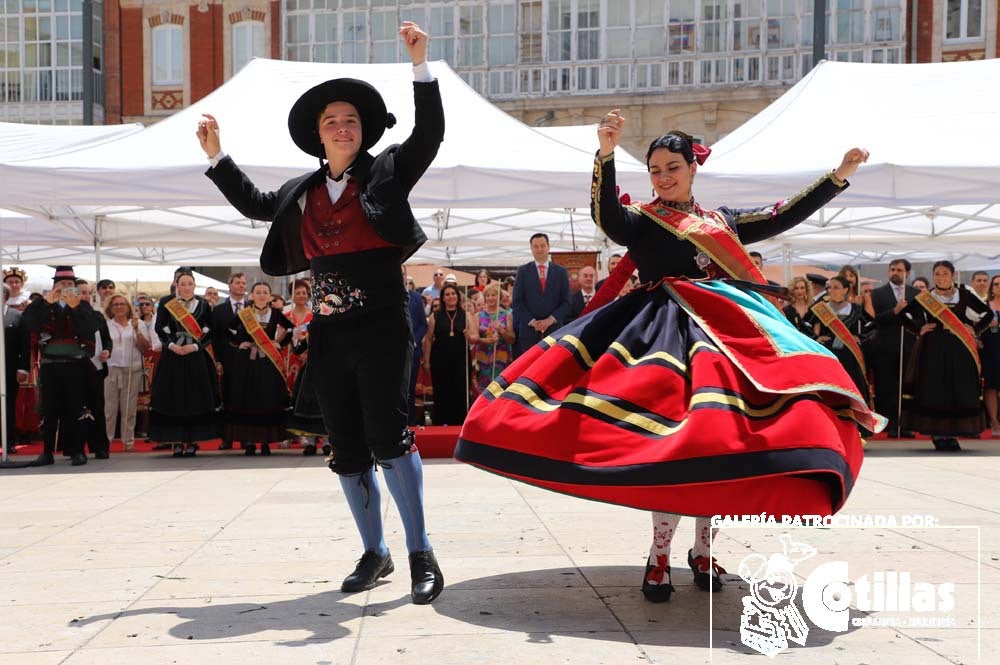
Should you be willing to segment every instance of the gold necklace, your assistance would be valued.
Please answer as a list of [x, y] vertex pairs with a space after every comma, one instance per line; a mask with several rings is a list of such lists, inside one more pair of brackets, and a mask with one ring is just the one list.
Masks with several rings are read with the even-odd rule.
[[454, 322], [457, 316], [459, 310], [457, 308], [454, 315], [449, 314], [447, 310], [444, 311], [449, 320], [449, 324], [450, 328], [449, 335], [450, 337], [454, 337], [455, 333], [454, 332]]

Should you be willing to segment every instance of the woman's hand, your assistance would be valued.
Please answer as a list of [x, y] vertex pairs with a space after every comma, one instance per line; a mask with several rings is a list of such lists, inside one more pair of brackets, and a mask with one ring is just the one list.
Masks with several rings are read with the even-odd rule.
[[921, 336], [936, 329], [938, 325], [935, 323], [927, 323], [920, 328], [919, 334]]
[[420, 29], [416, 23], [408, 21], [404, 21], [399, 29], [399, 33], [410, 56], [413, 65], [416, 66], [425, 63], [429, 39], [428, 34]]
[[869, 152], [862, 148], [852, 148], [845, 153], [841, 165], [834, 171], [834, 175], [841, 180], [846, 180], [853, 175], [861, 164], [868, 161], [869, 156]]
[[619, 109], [615, 109], [604, 116], [601, 121], [597, 130], [600, 147], [600, 156], [605, 157], [613, 153], [619, 142], [625, 120]]
[[221, 152], [221, 145], [218, 121], [211, 114], [203, 114], [202, 118], [199, 122], [196, 134], [203, 150], [209, 158], [213, 158]]

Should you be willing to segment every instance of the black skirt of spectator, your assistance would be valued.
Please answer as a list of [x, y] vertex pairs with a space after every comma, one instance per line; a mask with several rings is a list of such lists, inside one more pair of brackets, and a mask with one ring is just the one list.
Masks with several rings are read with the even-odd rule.
[[983, 343], [983, 347], [980, 352], [983, 375], [984, 387], [988, 389], [1000, 390], [1000, 329], [996, 328], [991, 328], [987, 331], [981, 334], [981, 339]]
[[958, 338], [939, 325], [937, 329], [921, 336], [916, 344], [904, 385], [902, 429], [935, 436], [979, 435], [987, 427], [980, 401], [980, 376], [975, 363], [969, 352]]
[[211, 357], [203, 350], [183, 356], [164, 350], [153, 377], [150, 413], [149, 439], [158, 442], [192, 442], [209, 440], [219, 437], [219, 415], [220, 401], [216, 371]]
[[432, 323], [435, 327], [434, 338], [430, 352], [430, 367], [433, 389], [433, 402], [432, 419], [434, 425], [462, 425], [467, 414], [468, 388], [467, 375], [469, 368], [468, 344], [464, 334], [466, 321], [464, 311], [458, 311], [453, 322], [449, 319], [446, 312], [435, 313]]
[[[230, 361], [225, 370], [229, 375], [230, 383], [229, 402], [226, 406], [226, 416], [224, 439], [233, 441], [269, 443], [286, 439], [286, 420], [289, 408], [289, 397], [284, 376], [268, 358], [253, 347], [248, 349], [233, 348], [230, 353]], [[261, 325], [269, 338], [274, 339], [279, 320], [288, 331], [292, 327], [285, 317], [272, 312], [271, 321]], [[252, 340], [239, 323], [239, 334], [233, 337], [233, 344], [237, 345]]]

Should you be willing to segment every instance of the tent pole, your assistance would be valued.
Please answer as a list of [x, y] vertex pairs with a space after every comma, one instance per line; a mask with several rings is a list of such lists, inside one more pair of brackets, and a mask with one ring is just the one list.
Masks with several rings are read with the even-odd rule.
[[790, 284], [792, 277], [792, 252], [788, 243], [784, 243], [782, 246], [783, 280], [784, 284]]
[[[6, 464], [8, 460], [7, 419], [6, 404], [7, 398], [6, 371], [6, 367], [0, 374], [0, 451], [0, 464]], [[6, 363], [5, 347], [6, 341], [5, 339], [6, 335], [5, 326], [0, 322], [0, 328], [4, 328], [0, 333], [0, 358]], [[3, 260], [3, 253], [2, 224], [0, 224], [0, 270], [2, 270]]]

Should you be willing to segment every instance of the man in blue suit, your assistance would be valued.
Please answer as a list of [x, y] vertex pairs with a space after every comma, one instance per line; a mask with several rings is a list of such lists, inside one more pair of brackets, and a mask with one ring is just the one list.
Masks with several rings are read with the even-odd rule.
[[549, 258], [549, 237], [543, 233], [535, 233], [530, 240], [531, 251], [534, 260], [519, 267], [516, 276], [512, 297], [517, 337], [514, 350], [515, 357], [519, 356], [567, 321], [570, 311], [570, 293], [568, 272]]

